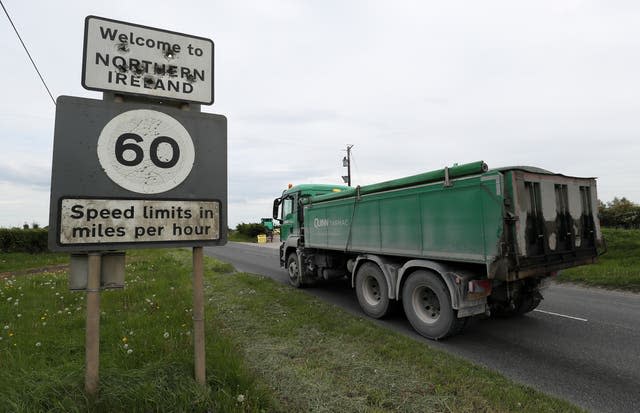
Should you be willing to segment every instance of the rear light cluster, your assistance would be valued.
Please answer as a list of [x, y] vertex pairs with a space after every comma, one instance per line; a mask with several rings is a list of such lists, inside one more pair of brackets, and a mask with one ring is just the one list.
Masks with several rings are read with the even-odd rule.
[[490, 295], [492, 290], [492, 284], [491, 280], [485, 279], [481, 280], [472, 280], [468, 282], [468, 294], [467, 298], [471, 299], [475, 298], [478, 299]]

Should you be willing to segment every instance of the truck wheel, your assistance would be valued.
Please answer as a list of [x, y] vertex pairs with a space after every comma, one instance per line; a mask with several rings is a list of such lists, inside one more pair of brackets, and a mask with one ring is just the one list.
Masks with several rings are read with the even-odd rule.
[[521, 295], [515, 307], [514, 311], [514, 315], [523, 315], [532, 311], [539, 305], [541, 301], [541, 297], [539, 293], [529, 293], [531, 294]]
[[518, 296], [513, 301], [512, 305], [501, 303], [494, 305], [491, 311], [491, 316], [498, 318], [505, 318], [523, 315], [532, 311], [540, 304], [542, 297], [539, 293], [535, 292], [534, 293], [522, 294]]
[[299, 263], [298, 261], [298, 257], [296, 253], [290, 253], [287, 258], [287, 270], [289, 277], [289, 282], [293, 287], [300, 288], [303, 286]]
[[359, 303], [363, 311], [368, 315], [374, 318], [381, 318], [388, 314], [390, 307], [390, 302], [387, 283], [383, 273], [376, 264], [369, 262], [363, 264], [358, 270], [356, 277], [356, 292]]
[[403, 307], [408, 320], [417, 332], [425, 337], [436, 340], [455, 334], [462, 330], [467, 321], [467, 318], [457, 319], [457, 312], [452, 307], [448, 288], [439, 276], [431, 272], [420, 270], [411, 274], [404, 284], [402, 292]]

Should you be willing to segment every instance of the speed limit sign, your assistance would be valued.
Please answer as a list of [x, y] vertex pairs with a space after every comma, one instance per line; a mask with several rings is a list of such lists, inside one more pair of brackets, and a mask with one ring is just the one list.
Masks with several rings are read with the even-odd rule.
[[166, 192], [183, 182], [192, 170], [195, 157], [194, 145], [188, 132], [180, 122], [165, 113], [146, 109], [139, 109], [122, 113], [110, 120], [100, 133], [97, 145], [97, 151], [99, 162], [110, 179], [120, 186], [136, 193], [151, 194]]
[[108, 101], [62, 96], [57, 101], [51, 185], [49, 248], [56, 251], [84, 251], [96, 249], [133, 248], [154, 246], [219, 245], [226, 243], [227, 212], [227, 122], [225, 116], [183, 110], [166, 105]]

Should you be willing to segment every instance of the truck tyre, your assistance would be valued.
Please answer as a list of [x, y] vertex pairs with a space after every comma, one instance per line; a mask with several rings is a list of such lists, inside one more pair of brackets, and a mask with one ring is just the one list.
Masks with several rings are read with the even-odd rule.
[[515, 302], [514, 301], [515, 307], [512, 314], [517, 316], [523, 315], [532, 311], [540, 304], [542, 297], [538, 292], [531, 292], [526, 294], [521, 294]]
[[541, 298], [535, 294], [529, 294], [521, 298], [519, 305], [516, 308], [516, 314], [523, 315], [532, 311], [537, 308], [541, 301]]
[[387, 282], [380, 268], [375, 263], [367, 262], [362, 265], [358, 270], [356, 276], [356, 292], [359, 303], [363, 311], [368, 315], [374, 318], [381, 318], [387, 315], [390, 309], [390, 302]]
[[467, 322], [467, 318], [457, 319], [457, 311], [452, 308], [449, 290], [441, 278], [435, 273], [422, 270], [418, 270], [411, 274], [404, 284], [402, 291], [402, 300], [405, 313], [410, 323], [417, 332], [427, 338], [436, 340], [459, 333]]
[[494, 306], [491, 312], [492, 317], [501, 318], [505, 318], [517, 316], [521, 316], [530, 312], [537, 308], [543, 297], [537, 292], [533, 292], [531, 293], [518, 295], [516, 299], [514, 299], [512, 305], [503, 304]]
[[289, 282], [292, 286], [296, 288], [300, 288], [303, 286], [298, 257], [296, 253], [292, 251], [287, 257], [287, 270], [289, 278]]

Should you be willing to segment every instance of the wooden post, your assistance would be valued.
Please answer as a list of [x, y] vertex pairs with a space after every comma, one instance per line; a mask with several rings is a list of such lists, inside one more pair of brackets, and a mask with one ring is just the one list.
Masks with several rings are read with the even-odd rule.
[[98, 252], [88, 253], [88, 276], [86, 294], [86, 298], [87, 314], [86, 319], [85, 358], [85, 391], [88, 396], [93, 397], [97, 396], [99, 380], [99, 351], [100, 329], [100, 303], [101, 253]]
[[203, 386], [206, 384], [205, 359], [204, 304], [203, 247], [193, 247], [193, 312], [194, 334], [194, 367], [195, 379], [197, 383]]

